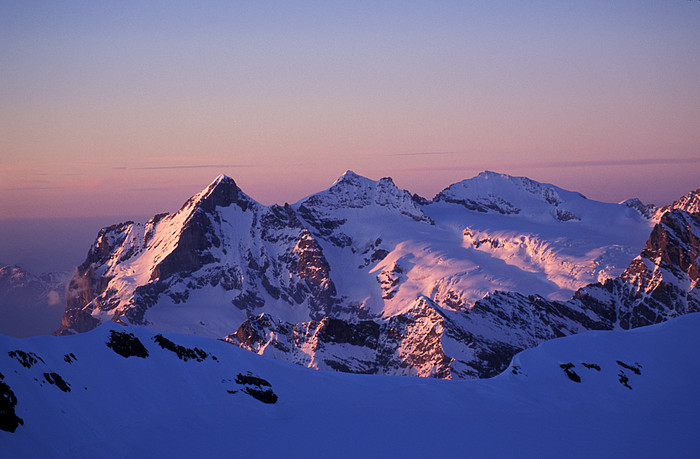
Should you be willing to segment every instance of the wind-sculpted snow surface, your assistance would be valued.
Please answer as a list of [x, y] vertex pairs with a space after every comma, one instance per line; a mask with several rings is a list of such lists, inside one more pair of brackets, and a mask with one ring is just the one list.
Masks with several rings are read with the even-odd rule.
[[[6, 402], [0, 406], [0, 447], [4, 457], [313, 457], [333, 455], [339, 457], [540, 457], [693, 457], [700, 446], [697, 385], [700, 374], [699, 345], [700, 314], [690, 314], [663, 324], [627, 331], [592, 332], [550, 341], [515, 356], [507, 371], [493, 379], [470, 381], [449, 381], [319, 372], [256, 355], [215, 339], [175, 334], [160, 334], [144, 328], [107, 324], [78, 336], [16, 339], [0, 335], [0, 394]], [[107, 345], [122, 334], [146, 349], [147, 357], [121, 355]], [[31, 367], [24, 366], [15, 356], [19, 351], [37, 357]], [[184, 360], [173, 348], [202, 357]], [[326, 332], [341, 335], [343, 330], [326, 323]]]
[[[654, 322], [695, 309], [691, 294], [688, 307], [674, 307], [675, 296], [693, 289], [673, 291], [656, 303], [628, 299], [640, 290], [632, 286], [630, 262], [640, 254], [655, 222], [641, 206], [595, 202], [576, 193], [528, 179], [487, 172], [451, 186], [429, 201], [399, 189], [389, 177], [374, 181], [348, 171], [328, 189], [288, 206], [263, 206], [244, 194], [230, 177], [220, 176], [206, 189], [189, 200], [177, 213], [158, 215], [144, 225], [129, 222], [103, 229], [71, 282], [60, 335], [86, 331], [108, 320], [155, 329], [227, 339], [250, 350], [311, 367], [354, 372], [458, 378], [489, 377], [503, 370], [516, 352], [552, 338], [592, 329], [627, 328]], [[669, 272], [663, 285], [673, 284], [690, 260], [677, 269], [662, 268]], [[685, 251], [678, 239], [670, 239], [663, 252]], [[648, 258], [647, 269], [654, 271], [658, 258]], [[680, 239], [698, 232], [692, 225]], [[665, 225], [674, 234], [677, 227]]]

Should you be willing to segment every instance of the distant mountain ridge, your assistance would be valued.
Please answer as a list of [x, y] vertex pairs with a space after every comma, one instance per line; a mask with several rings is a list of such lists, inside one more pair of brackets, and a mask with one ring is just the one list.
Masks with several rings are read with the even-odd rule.
[[38, 334], [48, 334], [54, 331], [60, 323], [62, 314], [65, 309], [65, 291], [70, 275], [66, 273], [45, 273], [38, 276], [21, 267], [12, 265], [0, 267], [0, 334], [22, 337]]
[[[668, 291], [671, 296], [659, 303], [630, 299], [640, 292], [631, 281], [631, 265], [648, 242], [651, 230], [660, 226], [677, 236], [660, 249], [666, 253], [694, 247], [697, 227], [677, 222], [695, 218], [679, 207], [692, 207], [692, 198], [682, 202], [670, 218], [657, 220], [640, 205], [598, 203], [577, 193], [524, 178], [488, 172], [447, 187], [430, 202], [398, 188], [390, 178], [374, 181], [348, 171], [327, 189], [291, 205], [263, 206], [242, 192], [230, 177], [221, 176], [175, 213], [155, 216], [144, 225], [128, 222], [103, 229], [70, 283], [66, 311], [58, 334], [88, 331], [106, 320], [143, 325], [159, 330], [221, 337], [250, 350], [316, 368], [354, 372], [415, 375], [448, 378], [489, 377], [503, 370], [516, 352], [548, 339], [592, 329], [627, 328], [651, 323], [697, 309], [694, 286], [670, 291], [667, 285], [682, 285], [687, 260], [671, 270], [653, 292]], [[690, 298], [687, 307], [666, 311], [665, 301], [675, 301], [675, 294]], [[657, 260], [642, 256], [644, 261], [653, 272]]]

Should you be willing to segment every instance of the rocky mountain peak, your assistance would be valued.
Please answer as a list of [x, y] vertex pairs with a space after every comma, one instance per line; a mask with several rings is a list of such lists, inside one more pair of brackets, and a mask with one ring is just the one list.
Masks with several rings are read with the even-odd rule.
[[655, 205], [651, 204], [644, 204], [640, 199], [636, 198], [631, 198], [620, 203], [620, 204], [638, 211], [642, 216], [648, 219], [653, 218], [658, 209]]
[[[621, 276], [625, 280], [635, 283], [641, 290], [646, 291], [657, 286], [663, 279], [663, 271], [671, 273], [676, 277], [682, 279], [686, 276], [693, 286], [700, 280], [700, 267], [697, 262], [700, 257], [700, 213], [690, 213], [676, 209], [665, 213], [654, 228], [644, 249], [638, 258], [634, 260]], [[649, 270], [649, 266], [654, 266], [653, 270]]]
[[416, 204], [412, 196], [408, 191], [398, 188], [392, 179], [388, 177], [383, 178], [377, 181], [361, 176], [351, 171], [346, 171], [329, 189], [313, 195], [301, 201], [296, 205], [305, 213], [309, 212], [325, 214], [329, 212], [337, 212], [338, 210], [367, 208], [376, 206], [395, 211], [419, 221], [430, 221]]
[[546, 183], [540, 183], [525, 177], [517, 177], [488, 171], [484, 171], [475, 177], [458, 182], [448, 187], [436, 195], [433, 202], [444, 202], [462, 205], [469, 210], [485, 213], [495, 213], [505, 215], [524, 215], [540, 217], [548, 214], [556, 220], [564, 222], [569, 221], [580, 221], [579, 217], [567, 208], [569, 203], [584, 200], [584, 196], [578, 193], [565, 190]]
[[182, 208], [184, 209], [191, 206], [196, 207], [208, 212], [214, 211], [216, 207], [227, 207], [233, 204], [237, 204], [241, 209], [246, 210], [254, 205], [255, 201], [244, 193], [242, 191], [231, 177], [221, 174], [204, 190], [188, 200]]
[[364, 179], [364, 180], [370, 180], [358, 174], [351, 170], [346, 170], [333, 184], [332, 186], [337, 184], [342, 183], [352, 184]]
[[15, 265], [6, 266], [0, 267], [0, 282], [6, 282], [12, 285], [23, 285], [28, 281], [33, 279], [30, 273]]
[[677, 209], [685, 211], [691, 213], [695, 213], [700, 212], [700, 188], [690, 192], [677, 200], [670, 205], [661, 208], [661, 213], [663, 213]]

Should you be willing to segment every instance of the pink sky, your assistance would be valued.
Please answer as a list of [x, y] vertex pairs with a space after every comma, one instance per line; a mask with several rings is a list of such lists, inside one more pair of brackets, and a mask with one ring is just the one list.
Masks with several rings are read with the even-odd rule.
[[391, 175], [399, 186], [429, 197], [449, 185], [488, 169], [552, 183], [599, 200], [617, 201], [636, 196], [647, 202], [664, 204], [700, 186], [700, 2], [595, 1], [572, 3], [533, 2], [468, 4], [464, 2], [303, 3], [171, 2], [47, 2], [0, 4], [0, 37], [3, 68], [0, 83], [0, 219], [118, 215], [139, 216], [174, 210], [222, 172], [233, 177], [245, 192], [264, 204], [292, 202], [329, 186], [346, 168], [374, 179]]

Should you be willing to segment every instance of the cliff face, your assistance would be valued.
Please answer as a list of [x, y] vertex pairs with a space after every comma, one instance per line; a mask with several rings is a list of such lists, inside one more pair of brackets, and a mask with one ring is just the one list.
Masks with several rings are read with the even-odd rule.
[[575, 299], [594, 311], [608, 311], [605, 315], [606, 321], [611, 327], [632, 328], [661, 322], [678, 315], [700, 310], [700, 294], [697, 288], [700, 272], [698, 264], [698, 258], [700, 254], [700, 214], [686, 212], [682, 210], [673, 210], [663, 215], [653, 230], [641, 254], [633, 260], [619, 278], [606, 281], [605, 283], [589, 286], [577, 292]]

